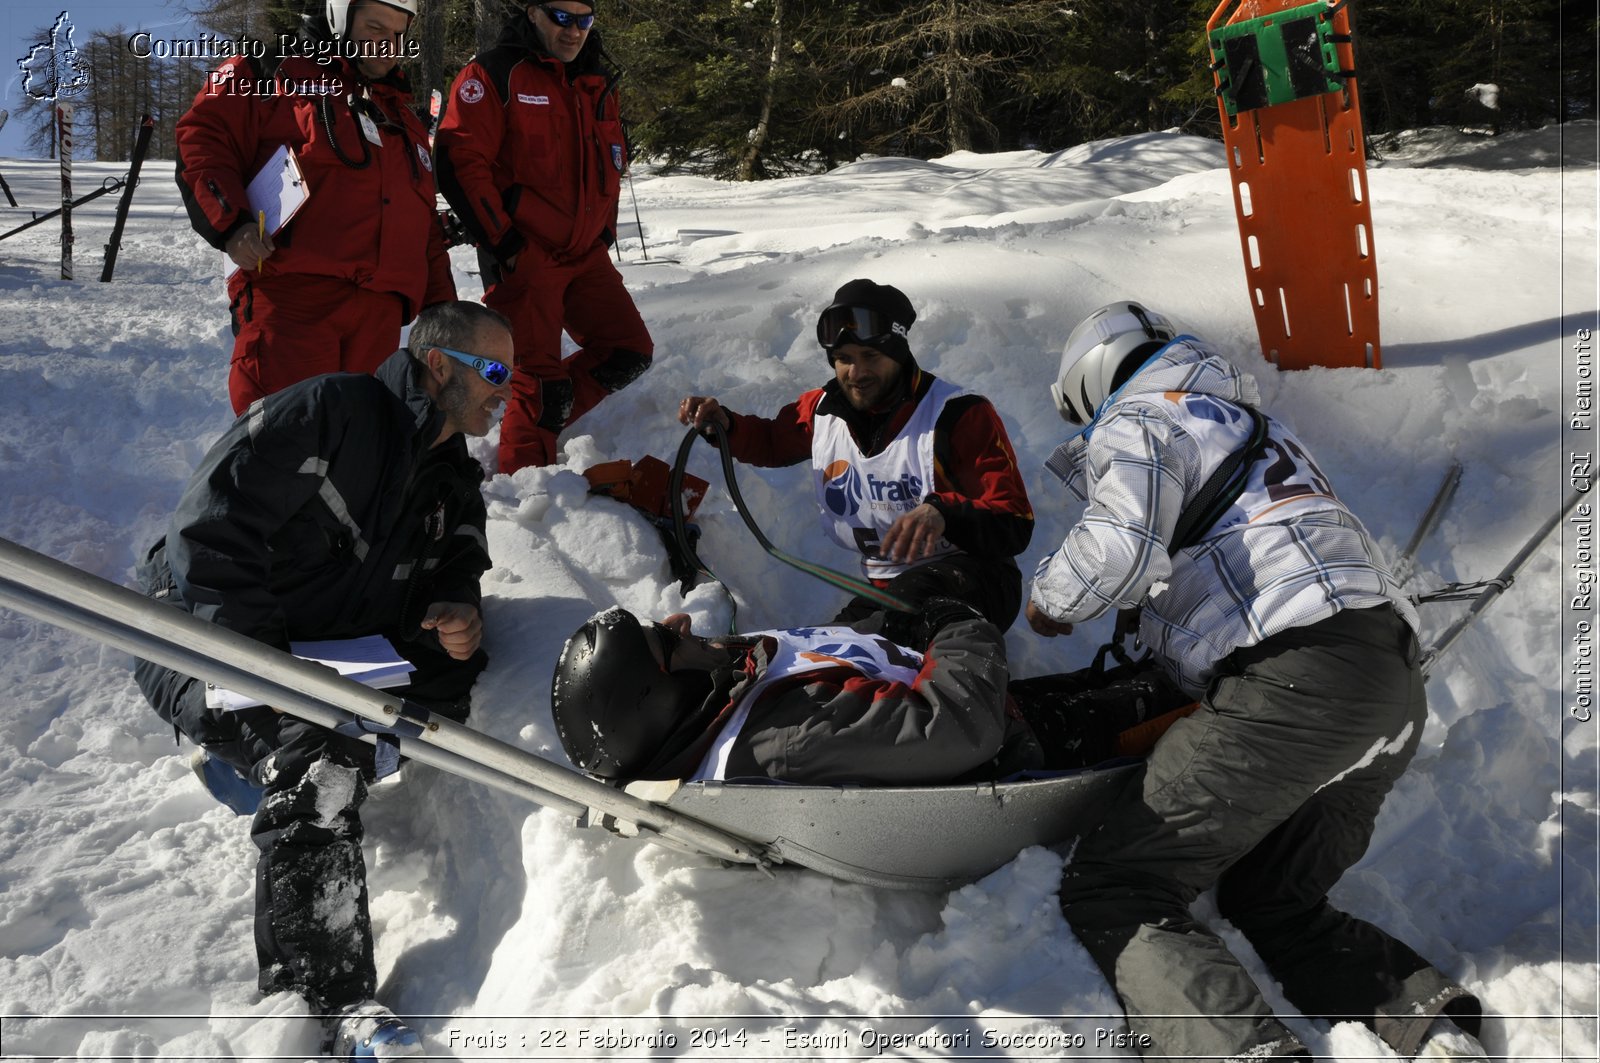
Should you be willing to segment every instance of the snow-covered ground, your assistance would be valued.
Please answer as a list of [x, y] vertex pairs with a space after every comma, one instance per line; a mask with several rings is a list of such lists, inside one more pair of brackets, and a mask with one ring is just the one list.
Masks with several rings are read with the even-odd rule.
[[[635, 185], [646, 247], [624, 201], [623, 271], [658, 342], [655, 368], [565, 437], [565, 464], [487, 482], [493, 567], [485, 581], [490, 666], [477, 691], [474, 722], [492, 735], [563, 762], [547, 710], [550, 671], [562, 641], [586, 616], [614, 602], [652, 616], [687, 608], [703, 631], [727, 626], [730, 607], [715, 584], [680, 597], [652, 527], [627, 507], [587, 495], [580, 470], [604, 459], [672, 456], [682, 433], [672, 414], [685, 393], [716, 394], [736, 410], [770, 412], [828, 375], [813, 338], [814, 314], [841, 282], [860, 275], [902, 286], [920, 311], [911, 339], [923, 365], [995, 400], [1018, 447], [1040, 522], [1023, 570], [1059, 542], [1072, 512], [1041, 462], [1064, 432], [1046, 391], [1061, 343], [1083, 313], [1115, 297], [1138, 297], [1216, 342], [1261, 381], [1268, 408], [1291, 423], [1387, 551], [1398, 554], [1453, 458], [1466, 470], [1457, 498], [1420, 554], [1416, 588], [1493, 577], [1567, 493], [1570, 453], [1593, 451], [1587, 435], [1562, 438], [1575, 399], [1579, 328], [1595, 328], [1596, 175], [1593, 124], [1568, 128], [1565, 165], [1553, 131], [1475, 143], [1429, 131], [1390, 147], [1369, 174], [1381, 289], [1384, 370], [1277, 371], [1258, 355], [1220, 146], [1174, 133], [1124, 138], [1060, 152], [865, 160], [821, 176], [754, 184], [641, 176]], [[563, 818], [414, 764], [367, 805], [367, 852], [383, 999], [417, 1020], [433, 1047], [480, 1059], [666, 1056], [1123, 1058], [1096, 1033], [1118, 1029], [1116, 1000], [1063, 923], [1054, 898], [1062, 857], [1036, 848], [971, 887], [940, 895], [887, 892], [791, 870], [770, 878], [576, 828]], [[254, 857], [247, 822], [212, 803], [131, 681], [127, 656], [0, 609], [0, 1053], [85, 1058], [300, 1058], [315, 1052], [315, 1027], [296, 998], [257, 999], [250, 930]], [[1484, 999], [1490, 1051], [1516, 1060], [1597, 1059], [1596, 726], [1572, 718], [1574, 669], [1587, 670], [1568, 589], [1594, 565], [1571, 524], [1551, 538], [1430, 680], [1431, 717], [1419, 757], [1385, 806], [1370, 853], [1337, 887], [1335, 900], [1398, 933]], [[148, 166], [111, 284], [97, 282], [114, 196], [77, 212], [78, 282], [57, 280], [57, 228], [50, 222], [0, 244], [0, 535], [121, 583], [164, 524], [193, 465], [226, 425], [227, 314], [219, 257], [190, 232], [166, 165]], [[828, 618], [840, 595], [764, 555], [719, 490], [702, 507], [703, 555], [733, 589], [746, 630]], [[849, 559], [819, 540], [802, 470], [741, 470], [742, 492], [779, 548], [842, 568]], [[1109, 627], [1046, 643], [1019, 625], [1008, 637], [1015, 675], [1080, 668]], [[1325, 1058], [1393, 1059], [1361, 1026], [1307, 1022], [1284, 1008], [1291, 1025]], [[44, 211], [60, 200], [53, 163], [0, 159], [23, 207]], [[930, 1031], [949, 1042], [893, 1049], [872, 1037]], [[455, 251], [461, 293], [480, 292], [469, 249]], [[1436, 635], [1461, 607], [1432, 605], [1423, 618]], [[79, 164], [82, 190], [119, 167]], [[783, 1027], [835, 1040], [785, 1044]], [[0, 230], [28, 219], [27, 210], [0, 209]], [[707, 449], [691, 469], [719, 481]]]

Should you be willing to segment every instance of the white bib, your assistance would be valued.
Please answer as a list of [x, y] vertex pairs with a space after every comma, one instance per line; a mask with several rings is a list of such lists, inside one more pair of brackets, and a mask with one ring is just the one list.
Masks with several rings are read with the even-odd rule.
[[764, 674], [746, 690], [689, 781], [724, 779], [731, 747], [746, 723], [751, 708], [774, 683], [812, 672], [847, 667], [869, 678], [912, 685], [923, 667], [923, 655], [873, 635], [863, 635], [848, 627], [816, 627], [758, 632], [743, 637], [771, 637], [778, 645]]
[[[898, 518], [916, 507], [933, 490], [935, 469], [933, 445], [935, 427], [947, 402], [961, 393], [959, 388], [936, 378], [898, 435], [878, 455], [863, 457], [843, 418], [821, 414], [813, 419], [812, 456], [814, 485], [823, 528], [837, 544], [861, 554], [863, 573], [870, 579], [888, 579], [910, 568], [909, 564], [890, 562], [877, 555], [881, 538]], [[956, 552], [956, 548], [941, 538], [932, 554], [917, 563]]]

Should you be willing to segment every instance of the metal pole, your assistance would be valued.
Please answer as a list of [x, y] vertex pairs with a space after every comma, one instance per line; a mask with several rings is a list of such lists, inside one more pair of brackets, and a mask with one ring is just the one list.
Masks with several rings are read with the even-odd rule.
[[1435, 496], [1397, 562], [1392, 574], [1397, 585], [1404, 585], [1414, 573], [1415, 557], [1422, 543], [1437, 524], [1460, 482], [1463, 470], [1460, 461], [1452, 461]]
[[[206, 664], [199, 655], [173, 652], [178, 649], [139, 628], [127, 627], [74, 604], [56, 601], [7, 579], [0, 579], [0, 604], [54, 624], [62, 628], [169, 667], [177, 667], [181, 663], [186, 674], [193, 663]], [[581, 817], [587, 813], [588, 808], [489, 769], [446, 750], [403, 739], [399, 739], [405, 756], [448, 773], [458, 775], [563, 813]], [[268, 685], [262, 689], [274, 691], [265, 701], [307, 721], [332, 730], [358, 719], [354, 714], [335, 709], [257, 675], [253, 678]], [[376, 744], [377, 737], [371, 733], [353, 736], [368, 744]]]
[[[77, 623], [85, 635], [120, 646], [148, 660], [252, 696], [303, 719], [307, 701], [353, 714], [399, 732], [405, 754], [419, 760], [417, 746], [436, 747], [487, 769], [564, 799], [562, 809], [591, 808], [669, 840], [731, 863], [765, 864], [776, 859], [762, 846], [625, 793], [460, 724], [434, 716], [422, 707], [341, 677], [327, 669], [198, 618], [4, 539], [0, 539], [0, 604], [67, 626]], [[132, 648], [117, 640], [138, 641]]]
[[[107, 177], [100, 188], [73, 201], [70, 206], [76, 208], [107, 194], [120, 190], [124, 184], [123, 178]], [[6, 239], [16, 234], [55, 218], [63, 212], [62, 208], [58, 207], [43, 214], [36, 214], [32, 220], [0, 234], [0, 240]]]
[[1422, 671], [1426, 675], [1440, 656], [1448, 650], [1474, 621], [1513, 583], [1517, 573], [1544, 540], [1585, 495], [1583, 491], [1574, 491], [1567, 498], [1558, 512], [1551, 516], [1534, 534], [1483, 592], [1476, 597], [1464, 615], [1448, 628], [1425, 654], [1421, 663]]
[[[6, 182], [2, 174], [0, 174], [0, 189], [4, 194], [10, 206], [14, 208], [19, 206], [9, 186]], [[0, 129], [3, 129], [9, 117], [9, 111], [6, 109], [0, 109]]]

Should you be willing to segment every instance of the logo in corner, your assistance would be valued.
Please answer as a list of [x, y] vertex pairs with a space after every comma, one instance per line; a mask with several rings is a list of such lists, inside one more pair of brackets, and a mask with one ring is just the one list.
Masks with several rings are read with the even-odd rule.
[[22, 91], [33, 100], [51, 102], [80, 93], [89, 86], [89, 75], [86, 62], [71, 41], [75, 30], [68, 12], [63, 10], [52, 26], [46, 40], [35, 45], [17, 63], [23, 74]]
[[824, 482], [823, 499], [829, 510], [840, 517], [852, 517], [859, 511], [863, 497], [862, 481], [859, 473], [847, 460], [838, 460], [829, 464], [822, 472]]
[[460, 85], [458, 92], [459, 97], [465, 104], [474, 104], [482, 100], [485, 94], [484, 84], [476, 78], [470, 78]]

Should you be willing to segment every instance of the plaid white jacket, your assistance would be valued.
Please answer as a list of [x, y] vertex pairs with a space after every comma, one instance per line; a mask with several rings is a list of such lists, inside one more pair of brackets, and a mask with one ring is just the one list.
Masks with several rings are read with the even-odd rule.
[[1199, 542], [1170, 557], [1167, 549], [1180, 515], [1218, 465], [1249, 438], [1250, 422], [1236, 404], [1258, 404], [1258, 386], [1194, 337], [1175, 340], [1113, 396], [1089, 429], [1059, 446], [1046, 464], [1087, 507], [1058, 550], [1040, 561], [1031, 586], [1030, 600], [1050, 617], [1075, 624], [1114, 609], [1143, 605], [1140, 638], [1162, 658], [1175, 678], [1191, 693], [1202, 694], [1219, 661], [1233, 651], [1290, 628], [1310, 625], [1343, 609], [1392, 604], [1415, 630], [1417, 613], [1393, 581], [1362, 523], [1344, 507], [1293, 432], [1269, 417], [1267, 452], [1254, 463], [1245, 493]]

